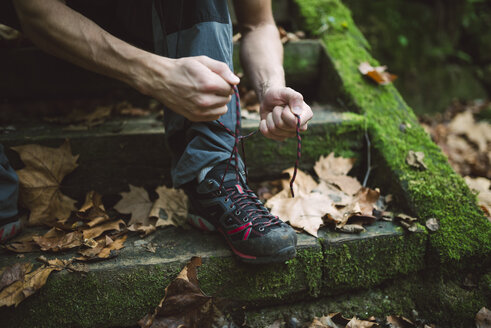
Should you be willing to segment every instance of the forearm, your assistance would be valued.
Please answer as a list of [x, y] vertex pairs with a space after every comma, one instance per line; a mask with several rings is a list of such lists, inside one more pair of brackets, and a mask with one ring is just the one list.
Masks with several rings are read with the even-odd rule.
[[240, 56], [242, 65], [246, 73], [250, 79], [260, 101], [269, 87], [285, 87], [285, 81], [283, 63], [283, 49], [277, 28], [273, 22], [271, 22], [252, 27], [244, 27], [243, 32], [243, 36], [241, 41]]
[[70, 8], [60, 1], [56, 0], [14, 0], [14, 4], [25, 33], [38, 47], [47, 52], [61, 58], [88, 69], [122, 81], [141, 91], [145, 88], [144, 84], [146, 83], [142, 77], [146, 66], [150, 61], [152, 54], [137, 48], [113, 36], [88, 19]]

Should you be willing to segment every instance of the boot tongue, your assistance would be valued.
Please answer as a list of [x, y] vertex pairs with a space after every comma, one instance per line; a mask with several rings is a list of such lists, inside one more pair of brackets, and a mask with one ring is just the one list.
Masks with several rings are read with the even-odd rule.
[[206, 179], [214, 179], [214, 180], [219, 182], [219, 183], [223, 180], [223, 184], [226, 188], [230, 188], [230, 187], [241, 183], [237, 181], [239, 180], [240, 182], [240, 177], [238, 180], [237, 174], [239, 174], [235, 172], [235, 168], [232, 164], [230, 165], [229, 166], [224, 179], [224, 173], [227, 165], [225, 164], [220, 164], [216, 166], [206, 175]]

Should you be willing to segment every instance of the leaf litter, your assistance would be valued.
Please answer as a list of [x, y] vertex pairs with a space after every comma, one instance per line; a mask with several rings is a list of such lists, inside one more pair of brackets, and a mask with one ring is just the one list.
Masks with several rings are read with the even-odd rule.
[[438, 144], [447, 157], [451, 166], [461, 175], [463, 176], [469, 188], [477, 194], [479, 204], [485, 215], [491, 220], [491, 124], [486, 121], [479, 121], [474, 118], [491, 105], [490, 103], [479, 101], [476, 101], [465, 104], [455, 102], [442, 114], [438, 114], [432, 117], [425, 117], [421, 118], [422, 124], [425, 129], [431, 136], [434, 142]]
[[[356, 159], [337, 157], [332, 153], [327, 156], [321, 156], [314, 166], [319, 182], [306, 173], [299, 169], [294, 187], [295, 197], [291, 197], [289, 188], [289, 180], [284, 178], [281, 182], [282, 190], [268, 199], [265, 205], [270, 209], [272, 214], [277, 216], [288, 222], [295, 228], [302, 230], [316, 237], [321, 226], [327, 226], [337, 231], [349, 233], [359, 233], [365, 230], [364, 226], [383, 218], [384, 210], [391, 198], [381, 196], [380, 190], [363, 187], [357, 179], [348, 175]], [[416, 224], [412, 222], [404, 225], [409, 231], [416, 231]], [[288, 175], [292, 175], [293, 167], [282, 172]]]

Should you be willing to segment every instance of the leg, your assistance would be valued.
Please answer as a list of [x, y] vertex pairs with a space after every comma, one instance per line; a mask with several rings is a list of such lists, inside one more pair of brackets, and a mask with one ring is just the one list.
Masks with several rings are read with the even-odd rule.
[[20, 230], [20, 219], [17, 217], [18, 211], [17, 205], [19, 184], [17, 175], [10, 165], [7, 158], [4, 153], [3, 149], [3, 145], [0, 144], [0, 242], [3, 242], [12, 237]]

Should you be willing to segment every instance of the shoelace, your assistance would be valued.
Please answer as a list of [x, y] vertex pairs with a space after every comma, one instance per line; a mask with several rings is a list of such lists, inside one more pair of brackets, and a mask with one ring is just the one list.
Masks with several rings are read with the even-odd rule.
[[[246, 215], [245, 219], [242, 220], [247, 223], [252, 217], [252, 227], [259, 227], [259, 231], [262, 231], [266, 227], [281, 223], [278, 217], [274, 216], [267, 210], [253, 191], [249, 189], [245, 190], [241, 193], [237, 192], [236, 188], [232, 187], [226, 189], [226, 190], [230, 196], [229, 197], [237, 206], [235, 214], [240, 215], [242, 211], [245, 211]], [[265, 221], [259, 219], [265, 219]]]
[[[220, 189], [222, 188], [226, 174], [233, 160], [234, 162], [237, 182], [240, 183], [239, 174], [238, 161], [239, 157], [238, 150], [238, 145], [240, 141], [242, 151], [246, 177], [246, 183], [247, 181], [247, 167], [244, 148], [244, 140], [258, 132], [258, 129], [244, 136], [240, 135], [241, 118], [240, 113], [240, 99], [237, 86], [233, 86], [234, 93], [236, 98], [236, 119], [235, 132], [228, 128], [221, 122], [217, 120], [216, 122], [230, 134], [234, 139], [234, 145], [227, 163], [220, 185]], [[294, 113], [296, 120], [297, 151], [297, 154], [293, 174], [290, 181], [290, 189], [292, 197], [294, 197], [293, 185], [296, 177], [301, 156], [301, 141], [302, 141], [300, 133], [300, 119], [299, 115]], [[278, 218], [273, 216], [266, 210], [262, 204], [254, 194], [252, 190], [246, 190], [244, 194], [239, 194], [241, 197], [236, 200], [244, 200], [249, 197], [259, 202], [247, 202], [242, 208], [252, 205], [261, 205], [259, 209], [260, 211], [265, 213], [265, 216], [270, 216], [278, 220]], [[226, 190], [235, 194], [235, 190], [230, 190]], [[262, 213], [259, 217], [263, 217]]]

